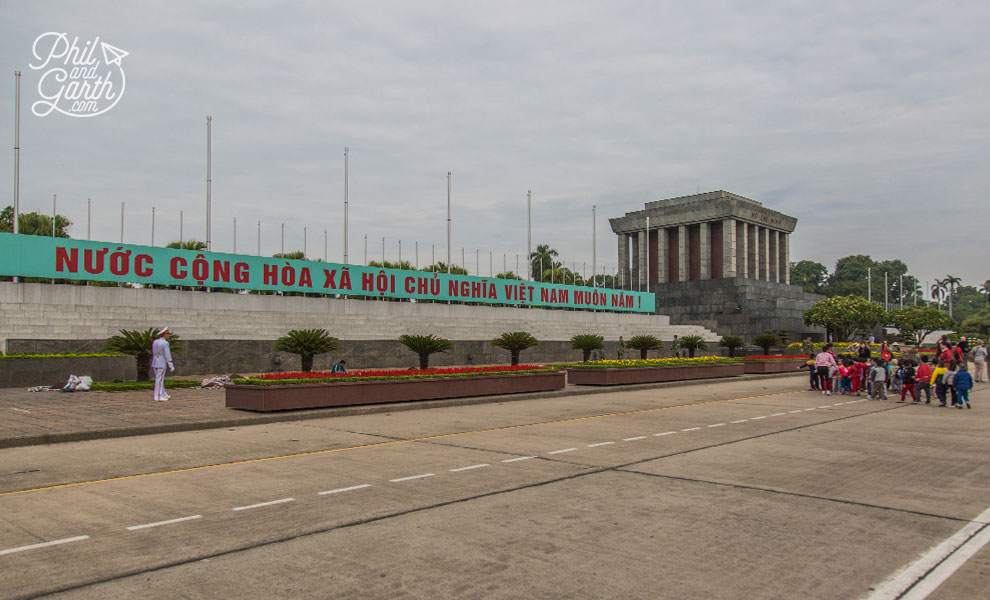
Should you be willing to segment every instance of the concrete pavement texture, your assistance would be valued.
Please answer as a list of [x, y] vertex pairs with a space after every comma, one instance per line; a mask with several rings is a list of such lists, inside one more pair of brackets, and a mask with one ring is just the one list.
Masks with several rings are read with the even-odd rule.
[[979, 598], [990, 585], [990, 552], [980, 541], [990, 533], [990, 482], [987, 386], [974, 390], [971, 411], [808, 393], [803, 377], [713, 381], [689, 386], [610, 390], [498, 402], [336, 416], [169, 433], [4, 448], [0, 460], [0, 598], [126, 598]]

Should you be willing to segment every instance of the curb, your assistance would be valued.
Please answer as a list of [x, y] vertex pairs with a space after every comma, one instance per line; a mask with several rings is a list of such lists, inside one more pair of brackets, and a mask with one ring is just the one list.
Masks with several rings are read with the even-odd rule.
[[725, 381], [748, 381], [807, 375], [803, 372], [746, 375], [730, 377], [615, 386], [581, 386], [581, 389], [463, 398], [316, 409], [310, 409], [246, 416], [237, 418], [143, 426], [25, 436], [0, 439], [0, 449], [73, 442], [236, 427], [327, 418], [410, 411], [437, 408], [522, 401], [536, 399], [591, 395], [605, 393], [694, 386]]

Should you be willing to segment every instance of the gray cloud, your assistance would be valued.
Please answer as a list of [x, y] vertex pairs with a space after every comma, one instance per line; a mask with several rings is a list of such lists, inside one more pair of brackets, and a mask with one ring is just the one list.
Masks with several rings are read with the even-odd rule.
[[[310, 255], [322, 257], [324, 228], [328, 231], [331, 261], [342, 257], [343, 146], [350, 146], [350, 259], [363, 260], [363, 235], [368, 234], [371, 257], [379, 256], [382, 235], [392, 260], [402, 238], [404, 259], [418, 240], [425, 263], [432, 243], [446, 254], [446, 171], [453, 171], [455, 255], [493, 252], [498, 271], [502, 256], [526, 252], [526, 189], [534, 190], [534, 243], [551, 242], [569, 263], [591, 262], [591, 205], [599, 205], [598, 262], [613, 268], [616, 247], [606, 220], [659, 198], [715, 189], [737, 192], [800, 219], [791, 255], [833, 265], [837, 257], [865, 252], [879, 259], [902, 258], [923, 281], [952, 272], [974, 286], [990, 277], [983, 255], [988, 124], [986, 113], [990, 51], [976, 40], [990, 22], [990, 10], [982, 3], [905, 5], [901, 2], [742, 5], [730, 2], [672, 3], [326, 3], [132, 3], [122, 10], [115, 3], [7, 3], [0, 44], [9, 71], [23, 70], [22, 199], [25, 210], [50, 210], [51, 193], [59, 193], [60, 210], [77, 222], [73, 235], [85, 236], [85, 198], [94, 198], [94, 238], [118, 239], [120, 201], [128, 203], [125, 242], [148, 243], [152, 205], [158, 210], [156, 242], [178, 238], [178, 211], [184, 212], [186, 236], [204, 237], [205, 116], [214, 115], [214, 248], [230, 249], [233, 217], [238, 217], [238, 250], [254, 251], [257, 220], [263, 221], [263, 253], [278, 252], [278, 225], [286, 223], [287, 249], [302, 248], [302, 229], [307, 226]], [[127, 95], [111, 112], [92, 119], [29, 115], [38, 75], [26, 67], [35, 35], [52, 30], [106, 41], [126, 50]], [[0, 109], [12, 116], [12, 76]], [[0, 135], [12, 139], [11, 118], [0, 122]], [[12, 160], [0, 168], [10, 182]]]

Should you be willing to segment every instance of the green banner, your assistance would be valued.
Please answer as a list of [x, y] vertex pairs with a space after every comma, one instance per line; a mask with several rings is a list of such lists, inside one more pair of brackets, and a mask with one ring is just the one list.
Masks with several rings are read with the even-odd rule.
[[0, 233], [0, 275], [211, 288], [229, 288], [338, 295], [448, 301], [528, 306], [562, 307], [650, 313], [655, 309], [654, 294], [650, 293], [437, 273], [289, 259], [122, 244], [6, 233]]

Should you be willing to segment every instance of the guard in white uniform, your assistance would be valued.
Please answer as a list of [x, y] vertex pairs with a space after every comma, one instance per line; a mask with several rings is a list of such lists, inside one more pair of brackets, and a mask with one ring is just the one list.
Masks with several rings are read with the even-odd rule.
[[168, 341], [170, 334], [168, 327], [164, 327], [157, 332], [157, 336], [152, 345], [152, 354], [151, 365], [154, 375], [154, 401], [166, 401], [171, 397], [165, 393], [164, 383], [165, 372], [166, 366], [170, 371], [174, 371], [174, 366], [170, 352], [170, 347]]

